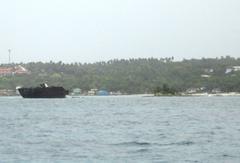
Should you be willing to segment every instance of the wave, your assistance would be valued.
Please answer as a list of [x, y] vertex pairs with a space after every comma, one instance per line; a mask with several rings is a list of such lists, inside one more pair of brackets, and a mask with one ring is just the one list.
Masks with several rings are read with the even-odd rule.
[[111, 144], [113, 145], [120, 146], [150, 146], [151, 144], [152, 143], [145, 142], [131, 141], [129, 142], [123, 142], [115, 144]]
[[155, 143], [141, 142], [135, 141], [132, 141], [128, 142], [124, 142], [115, 144], [111, 144], [111, 145], [120, 146], [149, 146], [153, 145], [162, 146], [170, 146], [174, 145], [181, 146], [186, 146], [196, 144], [192, 141], [183, 141], [179, 142], [167, 143], [162, 143], [164, 144], [159, 143]]
[[182, 141], [180, 142], [174, 143], [172, 144], [179, 145], [193, 145], [195, 143], [191, 141]]

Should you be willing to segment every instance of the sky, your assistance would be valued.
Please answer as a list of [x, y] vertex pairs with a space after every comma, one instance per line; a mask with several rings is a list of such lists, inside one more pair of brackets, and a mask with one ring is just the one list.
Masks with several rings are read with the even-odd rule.
[[60, 61], [67, 62], [89, 62], [106, 61], [112, 59], [145, 58], [154, 57], [154, 58], [169, 57], [173, 57], [177, 60], [195, 58], [213, 58], [229, 55], [233, 57], [240, 57], [240, 1], [238, 0], [6, 0], [0, 0], [0, 63], [8, 63], [8, 49], [11, 49], [11, 62], [35, 62], [40, 61], [45, 62], [52, 61], [56, 62]]

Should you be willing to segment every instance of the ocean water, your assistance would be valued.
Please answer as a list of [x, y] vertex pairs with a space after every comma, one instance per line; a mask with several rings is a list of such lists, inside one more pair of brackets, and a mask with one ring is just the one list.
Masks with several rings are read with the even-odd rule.
[[157, 162], [161, 163], [176, 162], [202, 162], [217, 163], [221, 162], [232, 163], [240, 163], [240, 97], [153, 97], [131, 96], [118, 96], [114, 97], [86, 97], [59, 99], [24, 99], [20, 97], [0, 97], [0, 162], [109, 162], [113, 163], [118, 162]]

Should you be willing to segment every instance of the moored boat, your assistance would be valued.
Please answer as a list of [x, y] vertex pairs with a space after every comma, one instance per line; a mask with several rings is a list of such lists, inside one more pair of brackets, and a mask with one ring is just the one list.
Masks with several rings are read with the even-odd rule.
[[47, 87], [49, 86], [45, 83], [42, 84], [41, 83], [39, 87], [25, 88], [18, 88], [18, 90], [20, 94], [23, 98], [65, 98], [69, 93], [70, 92], [62, 87], [54, 87], [56, 86]]

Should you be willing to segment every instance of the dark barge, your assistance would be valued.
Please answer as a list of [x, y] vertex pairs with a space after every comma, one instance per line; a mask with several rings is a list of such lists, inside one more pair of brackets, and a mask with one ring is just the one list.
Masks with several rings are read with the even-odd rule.
[[43, 84], [40, 84], [40, 87], [28, 88], [18, 88], [18, 90], [20, 94], [23, 98], [65, 98], [69, 93], [70, 92], [62, 87], [56, 87], [54, 86], [48, 87], [46, 83]]

